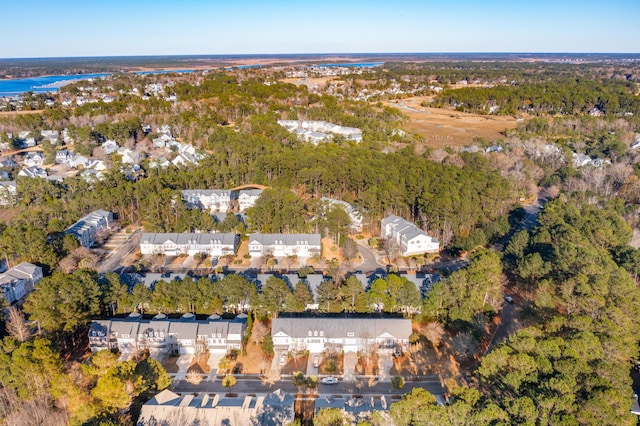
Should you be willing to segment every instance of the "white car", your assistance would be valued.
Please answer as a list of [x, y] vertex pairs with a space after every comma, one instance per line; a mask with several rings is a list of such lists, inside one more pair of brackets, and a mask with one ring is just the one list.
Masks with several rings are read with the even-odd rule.
[[334, 377], [326, 377], [321, 380], [321, 382], [322, 384], [329, 385], [337, 384], [338, 383], [338, 379]]
[[288, 362], [287, 361], [288, 358], [286, 354], [282, 354], [284, 355], [281, 355], [280, 360], [280, 365], [284, 365]]
[[312, 361], [313, 359], [313, 367], [317, 368], [319, 366], [320, 362], [320, 356], [316, 354], [315, 356], [314, 354]]

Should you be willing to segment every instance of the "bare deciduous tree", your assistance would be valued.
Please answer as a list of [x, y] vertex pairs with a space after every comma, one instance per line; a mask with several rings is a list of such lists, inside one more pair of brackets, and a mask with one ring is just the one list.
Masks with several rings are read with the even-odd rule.
[[264, 338], [269, 332], [269, 329], [265, 323], [261, 321], [255, 321], [252, 328], [251, 335], [256, 344], [260, 344]]
[[439, 322], [433, 321], [435, 322], [430, 322], [425, 325], [422, 329], [422, 333], [433, 346], [437, 348], [441, 342], [445, 332], [444, 327]]
[[23, 342], [27, 340], [31, 337], [31, 332], [22, 312], [15, 307], [10, 307], [6, 324], [6, 329], [10, 336], [11, 336], [20, 342]]

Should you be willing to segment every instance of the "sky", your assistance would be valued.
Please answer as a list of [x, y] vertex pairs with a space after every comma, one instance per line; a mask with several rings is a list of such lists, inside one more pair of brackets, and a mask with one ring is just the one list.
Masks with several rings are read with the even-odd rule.
[[339, 1], [239, 0], [100, 0], [0, 0], [3, 36], [0, 45], [0, 58], [155, 55], [330, 53], [480, 52], [517, 52], [640, 53], [640, 0], [496, 0], [492, 1], [470, 0], [343, 0]]

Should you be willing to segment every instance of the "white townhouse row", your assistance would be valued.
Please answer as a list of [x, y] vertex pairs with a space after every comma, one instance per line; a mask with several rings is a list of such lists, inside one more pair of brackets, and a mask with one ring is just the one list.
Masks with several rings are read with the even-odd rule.
[[207, 190], [203, 189], [196, 189], [192, 190], [182, 190], [182, 198], [185, 202], [188, 208], [207, 210], [213, 213], [221, 212], [225, 213], [234, 209], [236, 199], [239, 212], [243, 212], [247, 209], [254, 206], [256, 202], [263, 192], [261, 189], [233, 190], [229, 190], [211, 189]]
[[143, 350], [148, 350], [152, 356], [161, 356], [174, 353], [185, 354], [192, 354], [208, 351], [212, 353], [225, 353], [233, 349], [241, 349], [243, 339], [246, 328], [246, 316], [240, 316], [233, 320], [222, 320], [218, 315], [213, 315], [204, 321], [198, 321], [192, 313], [185, 314], [179, 319], [169, 319], [165, 314], [158, 314], [150, 320], [144, 320], [140, 314], [136, 312], [123, 319], [99, 320], [92, 321], [89, 332], [89, 340], [91, 351], [96, 352], [104, 349], [117, 350], [122, 354], [128, 354]]
[[0, 297], [4, 298], [6, 302], [10, 305], [22, 299], [28, 294], [34, 290], [35, 286], [43, 277], [42, 267], [26, 262], [24, 262], [0, 274]]
[[439, 239], [430, 236], [420, 229], [413, 223], [392, 214], [381, 220], [381, 238], [394, 240], [400, 249], [401, 256], [409, 256], [427, 253], [434, 253], [439, 251]]
[[176, 256], [181, 254], [185, 254], [191, 256], [198, 254], [213, 256], [222, 256], [236, 253], [241, 238], [236, 234], [228, 233], [143, 233], [140, 242], [141, 255], [159, 255]]
[[357, 142], [362, 142], [362, 130], [357, 128], [345, 127], [324, 121], [300, 120], [278, 120], [277, 123], [281, 126], [285, 128], [290, 132], [307, 141], [316, 144], [321, 141], [327, 139], [331, 139], [334, 134], [343, 136], [347, 139]]
[[78, 220], [78, 221], [65, 230], [65, 234], [69, 234], [75, 236], [83, 247], [91, 247], [96, 243], [98, 236], [110, 230], [114, 222], [113, 213], [100, 209], [99, 209]]
[[326, 205], [333, 206], [337, 206], [341, 208], [348, 214], [351, 221], [351, 227], [352, 231], [356, 232], [360, 232], [362, 230], [363, 222], [363, 218], [361, 213], [356, 209], [351, 204], [344, 201], [325, 197], [323, 197], [319, 200]]
[[348, 352], [373, 351], [382, 352], [408, 349], [412, 329], [410, 319], [394, 318], [288, 318], [281, 317], [273, 320], [271, 334], [273, 340], [274, 348], [290, 351], [301, 351], [308, 350], [312, 353], [321, 353], [327, 350], [334, 350]]
[[217, 394], [203, 393], [179, 395], [166, 389], [156, 395], [142, 406], [136, 426], [183, 425], [198, 425], [205, 426], [209, 425], [240, 426], [256, 425], [265, 426], [279, 426], [290, 425], [294, 423], [295, 414], [294, 405], [296, 396], [284, 392], [278, 389], [269, 394], [264, 394], [241, 396], [223, 393]]
[[266, 234], [252, 233], [249, 237], [249, 253], [251, 257], [255, 258], [268, 255], [278, 257], [296, 256], [306, 258], [321, 254], [321, 238], [320, 234]]

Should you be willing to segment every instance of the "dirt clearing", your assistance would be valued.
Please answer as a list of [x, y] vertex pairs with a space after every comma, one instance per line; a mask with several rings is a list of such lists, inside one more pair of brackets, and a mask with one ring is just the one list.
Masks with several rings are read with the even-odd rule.
[[437, 148], [449, 146], [461, 146], [473, 144], [474, 138], [482, 138], [487, 141], [491, 141], [503, 138], [502, 132], [507, 129], [515, 128], [517, 123], [513, 117], [471, 114], [445, 109], [424, 107], [420, 104], [426, 100], [430, 100], [430, 97], [411, 97], [402, 100], [384, 101], [385, 105], [397, 108], [411, 120], [404, 126], [404, 129], [424, 136], [426, 141], [425, 145], [430, 147]]

